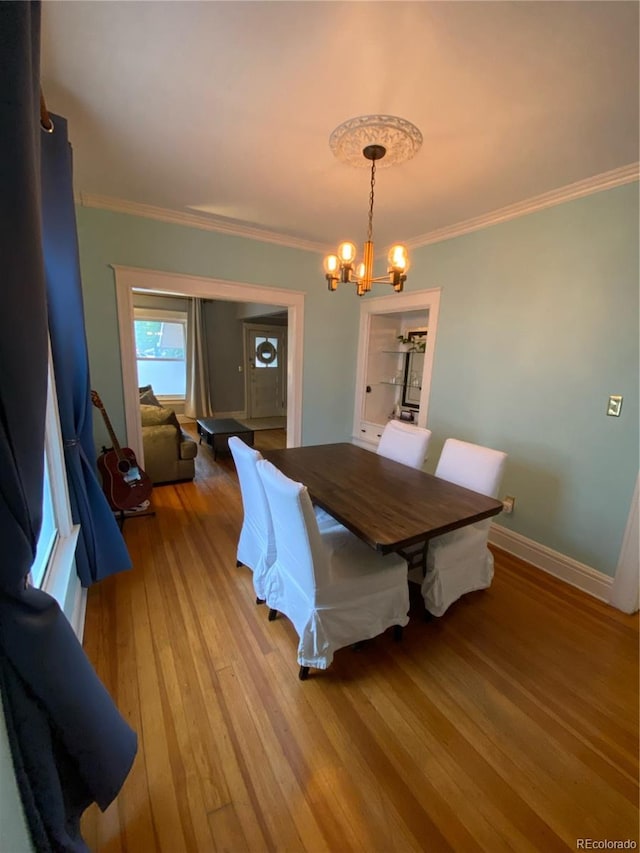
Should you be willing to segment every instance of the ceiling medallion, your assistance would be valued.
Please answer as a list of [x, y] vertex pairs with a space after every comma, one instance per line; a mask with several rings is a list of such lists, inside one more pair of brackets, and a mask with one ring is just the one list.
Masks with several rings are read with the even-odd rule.
[[331, 149], [336, 157], [343, 162], [356, 167], [365, 167], [369, 164], [363, 157], [363, 151], [367, 146], [376, 145], [383, 146], [386, 152], [385, 161], [379, 165], [385, 167], [404, 162], [415, 156], [422, 144], [423, 138], [419, 129], [410, 122], [400, 117], [388, 115], [365, 115], [350, 119], [342, 123], [331, 133], [329, 141]]

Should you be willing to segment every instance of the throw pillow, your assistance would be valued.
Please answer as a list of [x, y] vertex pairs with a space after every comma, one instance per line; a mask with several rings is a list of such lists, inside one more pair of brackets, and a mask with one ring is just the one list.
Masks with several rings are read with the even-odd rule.
[[153, 389], [151, 385], [146, 385], [148, 386], [139, 387], [139, 401], [141, 405], [149, 405], [159, 407], [161, 407], [161, 403], [157, 399], [154, 394]]
[[149, 404], [141, 404], [140, 409], [142, 426], [157, 426], [167, 424], [172, 424], [177, 427], [179, 426], [175, 412], [171, 409], [163, 407], [159, 405]]

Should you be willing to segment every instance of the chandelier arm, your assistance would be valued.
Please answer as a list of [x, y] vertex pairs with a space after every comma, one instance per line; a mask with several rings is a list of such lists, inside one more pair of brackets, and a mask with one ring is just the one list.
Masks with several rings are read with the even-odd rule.
[[371, 283], [386, 283], [390, 284], [394, 283], [390, 279], [389, 273], [384, 275], [377, 276], [371, 278]]

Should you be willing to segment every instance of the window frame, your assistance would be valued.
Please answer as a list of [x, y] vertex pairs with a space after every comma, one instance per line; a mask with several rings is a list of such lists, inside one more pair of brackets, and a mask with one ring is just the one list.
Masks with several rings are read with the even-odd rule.
[[48, 351], [47, 386], [47, 399], [45, 416], [44, 453], [49, 476], [51, 499], [56, 535], [48, 556], [45, 567], [36, 586], [54, 597], [63, 611], [65, 607], [70, 575], [75, 570], [74, 559], [80, 525], [73, 523], [66, 473], [63, 441], [59, 417], [55, 377], [50, 342]]
[[29, 577], [32, 586], [40, 588], [44, 579], [52, 553], [59, 536], [59, 530], [56, 517], [51, 484], [51, 478], [49, 460], [45, 440], [45, 445], [43, 453], [43, 481], [42, 504], [42, 520], [36, 548], [36, 554], [30, 568]]
[[184, 402], [186, 398], [187, 352], [188, 312], [169, 309], [138, 307], [133, 310], [133, 319], [134, 343], [135, 341], [135, 321], [152, 322], [166, 322], [179, 323], [183, 326], [184, 334], [184, 359], [175, 358], [139, 357], [134, 346], [134, 352], [136, 367], [136, 372], [138, 375], [138, 362], [150, 362], [157, 363], [161, 362], [184, 363], [185, 377], [185, 394], [155, 394], [159, 400], [168, 401]]

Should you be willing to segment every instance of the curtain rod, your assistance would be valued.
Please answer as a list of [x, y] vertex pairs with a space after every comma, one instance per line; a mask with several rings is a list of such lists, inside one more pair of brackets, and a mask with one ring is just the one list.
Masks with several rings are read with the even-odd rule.
[[52, 133], [54, 130], [54, 125], [47, 109], [43, 93], [41, 88], [40, 93], [40, 122], [42, 130], [48, 133]]

